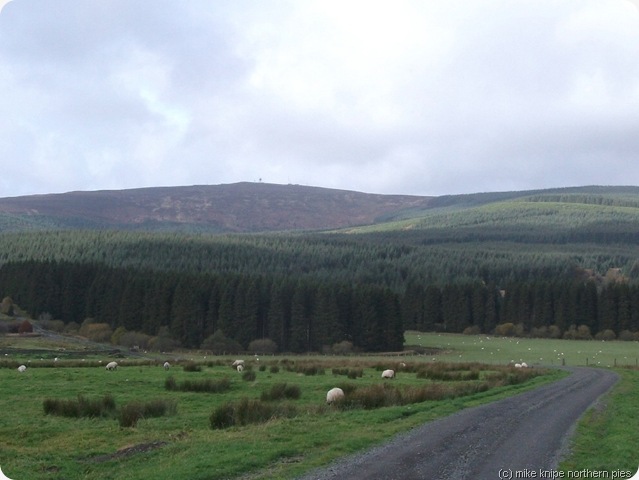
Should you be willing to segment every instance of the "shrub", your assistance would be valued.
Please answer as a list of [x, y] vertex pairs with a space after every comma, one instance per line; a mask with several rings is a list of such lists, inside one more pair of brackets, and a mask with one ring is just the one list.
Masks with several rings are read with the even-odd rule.
[[33, 331], [33, 327], [31, 323], [27, 320], [25, 318], [20, 324], [18, 329], [18, 333], [32, 333]]
[[278, 348], [276, 343], [273, 340], [266, 338], [262, 339], [257, 339], [250, 342], [248, 346], [248, 352], [255, 354], [272, 354], [276, 353]]
[[276, 374], [274, 373], [279, 373], [279, 366], [275, 365], [272, 365], [270, 368], [270, 373]]
[[334, 344], [331, 349], [333, 354], [338, 355], [347, 355], [352, 353], [354, 348], [352, 342], [346, 341], [341, 341], [341, 342]]
[[252, 370], [245, 370], [242, 374], [242, 380], [247, 381], [255, 381], [256, 379], [256, 373]]
[[608, 341], [615, 340], [616, 336], [613, 330], [609, 329], [608, 329], [601, 331], [596, 334], [595, 337], [596, 340], [601, 340]]
[[628, 330], [624, 330], [620, 332], [618, 339], [624, 341], [632, 341], [636, 340], [636, 334]]
[[479, 326], [474, 325], [472, 326], [466, 327], [462, 333], [465, 335], [477, 335], [481, 333], [481, 330]]
[[509, 323], [506, 323], [500, 324], [495, 327], [494, 334], [498, 336], [513, 336], [515, 332], [515, 327], [513, 323], [507, 322]]
[[201, 349], [210, 351], [215, 354], [233, 354], [241, 352], [243, 349], [241, 345], [236, 341], [225, 336], [222, 330], [217, 330], [217, 331], [205, 339], [201, 345]]

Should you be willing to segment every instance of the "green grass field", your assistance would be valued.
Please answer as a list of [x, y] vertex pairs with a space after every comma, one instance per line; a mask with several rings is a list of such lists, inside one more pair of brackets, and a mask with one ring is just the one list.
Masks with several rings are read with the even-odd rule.
[[604, 367], [627, 366], [639, 366], [639, 342], [609, 341], [580, 341], [568, 340], [503, 337], [497, 337], [489, 335], [471, 335], [407, 332], [405, 336], [406, 344], [441, 349], [435, 357], [437, 361], [450, 361], [479, 362], [491, 364], [504, 364], [525, 362], [529, 365], [548, 366], [593, 366]]
[[[22, 375], [5, 359], [0, 367], [0, 468], [12, 480], [35, 479], [218, 479], [233, 478], [252, 479], [292, 478], [341, 456], [367, 448], [399, 432], [467, 407], [489, 402], [559, 378], [564, 373], [556, 370], [522, 384], [504, 386], [459, 398], [366, 410], [337, 410], [325, 406], [325, 392], [334, 386], [353, 384], [361, 387], [381, 383], [379, 366], [397, 367], [403, 361], [408, 367], [392, 381], [394, 386], [413, 387], [430, 381], [418, 378], [412, 368], [433, 361], [433, 356], [383, 357], [277, 357], [247, 358], [256, 374], [255, 381], [243, 381], [240, 374], [229, 367], [233, 359], [187, 354], [203, 365], [201, 372], [187, 372], [179, 365], [166, 372], [159, 364], [126, 358], [116, 372], [105, 372], [106, 357], [63, 359], [52, 366], [52, 358], [31, 352], [27, 355], [9, 355], [11, 362], [22, 361], [29, 367]], [[638, 351], [636, 343], [511, 339], [477, 336], [426, 334], [409, 331], [406, 344], [443, 349], [434, 362], [483, 362], [488, 372], [513, 362], [525, 361], [531, 365], [578, 365], [578, 358], [589, 359], [589, 365], [611, 366], [625, 358], [632, 368]], [[591, 465], [611, 470], [639, 462], [639, 458], [628, 459], [637, 444], [638, 420], [639, 370], [618, 367], [623, 379], [597, 410], [586, 415], [578, 430], [573, 453], [563, 468], [573, 469]], [[80, 395], [97, 398], [110, 393], [119, 407], [130, 401], [169, 399], [177, 401], [177, 414], [140, 420], [134, 428], [120, 427], [115, 418], [69, 418], [43, 414], [44, 398], [73, 399]], [[293, 418], [271, 420], [265, 423], [213, 431], [208, 418], [218, 405], [244, 397], [256, 399], [273, 384], [282, 382], [299, 387], [302, 393], [298, 400], [287, 400], [301, 412]], [[232, 386], [228, 392], [212, 394], [165, 390], [166, 377], [173, 376], [176, 381], [230, 378]], [[285, 369], [290, 362], [300, 366], [323, 363], [325, 374], [306, 375]], [[363, 377], [353, 379], [331, 373], [331, 365], [363, 369]], [[37, 348], [38, 344], [30, 339], [29, 348]], [[261, 372], [259, 362], [270, 365]], [[278, 372], [269, 369], [277, 364]]]
[[[209, 363], [199, 372], [186, 372], [179, 365], [167, 372], [159, 365], [124, 366], [108, 373], [102, 366], [76, 367], [78, 360], [57, 362], [56, 367], [37, 367], [39, 360], [32, 360], [26, 372], [21, 374], [14, 368], [0, 368], [0, 467], [11, 479], [156, 479], [291, 478], [340, 456], [369, 447], [395, 434], [435, 418], [450, 414], [466, 406], [486, 402], [527, 389], [556, 378], [559, 372], [535, 378], [522, 384], [504, 386], [458, 398], [368, 410], [360, 409], [340, 410], [325, 406], [325, 391], [337, 385], [355, 384], [361, 386], [383, 383], [379, 369], [371, 365], [378, 361], [359, 358], [333, 360], [333, 365], [348, 364], [354, 368], [363, 368], [363, 377], [354, 379], [332, 374], [328, 365], [324, 374], [305, 375], [281, 368], [277, 373], [257, 369], [257, 361], [252, 360], [257, 379], [245, 382], [239, 373], [230, 368], [231, 359], [224, 359], [225, 366]], [[70, 418], [43, 414], [44, 398], [75, 399], [79, 394], [89, 398], [98, 398], [111, 394], [119, 406], [131, 401], [169, 398], [177, 401], [177, 414], [140, 420], [135, 428], [122, 428], [114, 418]], [[295, 418], [270, 420], [266, 423], [218, 430], [211, 429], [209, 419], [214, 408], [225, 402], [243, 397], [256, 399], [273, 384], [283, 382], [298, 386], [302, 393], [300, 400], [290, 400], [300, 411]], [[167, 391], [163, 385], [170, 374], [178, 381], [231, 377], [231, 390], [219, 394]], [[417, 379], [415, 372], [400, 372], [391, 385], [407, 387], [426, 384], [431, 380]], [[295, 358], [294, 363], [315, 364], [323, 358]], [[395, 367], [397, 359], [386, 359], [384, 363]], [[282, 365], [281, 359], [262, 360]], [[138, 450], [127, 456], [131, 447]]]

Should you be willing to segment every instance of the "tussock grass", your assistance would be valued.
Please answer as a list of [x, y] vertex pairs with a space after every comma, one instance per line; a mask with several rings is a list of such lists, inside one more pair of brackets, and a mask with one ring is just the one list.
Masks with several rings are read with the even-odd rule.
[[209, 418], [211, 429], [223, 429], [235, 426], [243, 426], [251, 424], [263, 423], [276, 418], [287, 418], [295, 416], [298, 414], [297, 408], [289, 404], [271, 404], [258, 400], [243, 398], [237, 402], [228, 402], [214, 409]]
[[167, 415], [174, 415], [177, 411], [177, 400], [157, 399], [145, 402], [139, 401], [131, 402], [123, 406], [120, 410], [118, 416], [119, 425], [122, 427], [135, 427], [140, 419], [147, 418], [159, 417]]
[[284, 399], [299, 399], [301, 396], [301, 390], [299, 386], [295, 385], [290, 385], [284, 382], [285, 383], [278, 383], [273, 385], [269, 390], [263, 391], [260, 397], [261, 401], [272, 401]]
[[166, 378], [165, 383], [165, 389], [171, 391], [195, 392], [216, 393], [220, 393], [228, 391], [231, 387], [231, 382], [229, 378], [225, 377], [215, 380], [209, 378], [201, 380], [185, 380], [179, 383], [171, 376]]
[[114, 396], [107, 394], [100, 398], [88, 398], [82, 395], [78, 395], [76, 399], [66, 399], [46, 398], [43, 402], [43, 407], [45, 415], [54, 415], [77, 418], [86, 417], [103, 417], [110, 416], [114, 413], [116, 406]]

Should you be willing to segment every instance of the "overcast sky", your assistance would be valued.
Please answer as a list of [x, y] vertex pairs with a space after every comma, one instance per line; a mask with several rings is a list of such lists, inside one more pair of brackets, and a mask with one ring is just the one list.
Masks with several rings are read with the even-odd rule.
[[299, 184], [389, 194], [436, 195], [588, 185], [639, 185], [639, 9], [630, 0], [187, 0], [12, 0], [0, 11], [0, 197], [57, 192], [256, 181]]

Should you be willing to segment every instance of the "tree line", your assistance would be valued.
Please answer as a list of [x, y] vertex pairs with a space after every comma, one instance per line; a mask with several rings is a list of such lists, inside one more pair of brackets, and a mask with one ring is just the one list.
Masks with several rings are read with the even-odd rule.
[[543, 336], [567, 335], [578, 327], [586, 328], [591, 336], [606, 331], [615, 338], [639, 332], [639, 286], [626, 282], [622, 276], [604, 281], [600, 278], [576, 278], [572, 281], [536, 280], [500, 285], [478, 281], [438, 285], [409, 281], [402, 291], [368, 283], [352, 283], [274, 274], [198, 273], [165, 272], [133, 268], [113, 268], [97, 264], [28, 261], [7, 263], [0, 268], [0, 290], [35, 317], [45, 314], [69, 323], [81, 324], [90, 318], [116, 329], [155, 335], [164, 330], [183, 347], [198, 348], [215, 332], [222, 332], [245, 348], [254, 340], [271, 339], [282, 352], [325, 351], [328, 347], [345, 341], [364, 351], [397, 351], [403, 349], [403, 331], [408, 330], [513, 334]]
[[47, 315], [65, 322], [81, 324], [88, 318], [107, 324], [114, 330], [118, 328], [154, 335], [164, 329], [183, 347], [199, 348], [205, 339], [220, 331], [246, 348], [252, 340], [269, 338], [281, 351], [299, 352], [320, 351], [345, 340], [364, 351], [400, 351], [403, 347], [403, 329], [398, 295], [389, 289], [372, 285], [352, 285], [336, 282], [320, 282], [309, 279], [280, 276], [221, 274], [191, 274], [133, 269], [110, 268], [99, 265], [76, 264], [63, 262], [25, 262], [4, 264], [0, 270], [0, 289], [33, 316]]

